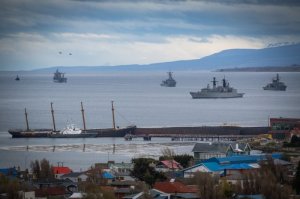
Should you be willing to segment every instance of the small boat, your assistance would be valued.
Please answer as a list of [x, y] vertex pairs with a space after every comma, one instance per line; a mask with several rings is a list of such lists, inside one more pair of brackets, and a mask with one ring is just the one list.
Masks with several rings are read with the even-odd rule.
[[18, 75], [17, 76], [15, 79], [17, 81], [21, 80], [20, 79]]

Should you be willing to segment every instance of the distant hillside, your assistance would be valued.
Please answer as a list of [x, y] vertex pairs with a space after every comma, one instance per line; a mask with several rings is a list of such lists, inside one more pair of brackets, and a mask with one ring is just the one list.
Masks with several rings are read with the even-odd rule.
[[36, 70], [33, 71], [38, 72], [53, 72], [56, 68], [60, 68], [63, 72], [70, 73], [94, 72], [113, 71], [148, 71], [161, 70], [166, 71], [170, 70], [174, 71], [179, 70], [212, 70], [234, 68], [265, 67], [270, 66], [274, 67], [281, 66], [285, 66], [300, 65], [300, 44], [294, 44], [296, 45], [291, 45], [258, 49], [234, 49], [226, 50], [204, 57], [200, 59], [157, 63], [145, 65], [132, 65], [110, 66], [101, 66], [89, 67], [85, 66], [69, 67], [54, 67]]
[[276, 66], [256, 67], [251, 67], [239, 68], [235, 68], [221, 69], [215, 70], [218, 72], [300, 72], [300, 65], [293, 65], [291, 66]]

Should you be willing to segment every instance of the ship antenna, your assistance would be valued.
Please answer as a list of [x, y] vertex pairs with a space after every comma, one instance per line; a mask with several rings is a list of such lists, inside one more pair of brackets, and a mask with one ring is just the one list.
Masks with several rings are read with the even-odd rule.
[[114, 131], [116, 129], [115, 124], [115, 120], [114, 107], [114, 103], [113, 105], [114, 101], [111, 101], [112, 110], [112, 114], [113, 126]]
[[55, 120], [53, 107], [53, 102], [51, 102], [51, 112], [52, 116], [53, 128], [55, 132], [56, 130]]
[[217, 87], [216, 86], [216, 82], [217, 82], [215, 77], [213, 77], [213, 82], [212, 80], [213, 84], [213, 88]]
[[83, 122], [84, 130], [86, 130], [85, 116], [84, 113], [83, 104], [81, 101], [81, 109]]
[[26, 108], [25, 109], [25, 115], [26, 123], [27, 131], [29, 131], [29, 125], [28, 120], [28, 116]]

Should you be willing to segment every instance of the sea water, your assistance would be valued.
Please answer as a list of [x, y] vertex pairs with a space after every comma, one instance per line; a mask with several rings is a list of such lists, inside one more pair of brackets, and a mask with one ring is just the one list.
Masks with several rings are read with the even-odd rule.
[[[194, 143], [190, 142], [183, 142], [175, 143], [166, 138], [154, 139], [149, 143], [141, 140], [125, 141], [121, 138], [73, 139], [12, 139], [7, 130], [11, 128], [26, 128], [24, 109], [27, 109], [29, 124], [29, 128], [52, 128], [52, 121], [49, 103], [53, 102], [56, 125], [56, 129], [61, 129], [70, 124], [74, 124], [78, 127], [83, 128], [80, 103], [83, 102], [87, 128], [108, 128], [112, 126], [111, 100], [114, 100], [117, 126], [122, 127], [134, 124], [138, 127], [194, 126], [226, 125], [249, 126], [267, 126], [269, 117], [300, 117], [300, 73], [280, 73], [281, 80], [287, 85], [287, 91], [266, 91], [261, 88], [270, 82], [277, 73], [271, 72], [234, 72], [226, 73], [193, 71], [191, 72], [174, 72], [173, 76], [177, 82], [177, 86], [173, 88], [164, 87], [160, 86], [161, 81], [167, 78], [167, 74], [163, 72], [128, 72], [124, 73], [118, 72], [90, 74], [67, 74], [68, 83], [53, 83], [51, 74], [27, 74], [20, 75], [21, 81], [14, 81], [15, 75], [0, 74], [0, 157], [0, 167], [15, 166], [28, 167], [32, 160], [45, 158], [50, 160], [52, 164], [63, 162], [75, 169], [84, 169], [96, 162], [103, 162], [109, 160], [129, 162], [133, 157], [147, 156], [157, 158], [161, 153], [161, 149], [168, 147], [179, 153], [185, 153], [190, 154]], [[221, 99], [193, 99], [188, 92], [197, 91], [211, 83], [212, 77], [216, 77], [220, 85], [224, 75], [232, 87], [245, 94], [243, 98]]]

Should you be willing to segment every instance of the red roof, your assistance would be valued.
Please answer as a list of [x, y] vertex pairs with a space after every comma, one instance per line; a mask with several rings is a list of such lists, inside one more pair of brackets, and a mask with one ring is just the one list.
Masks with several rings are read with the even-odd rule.
[[179, 182], [156, 182], [154, 185], [154, 189], [156, 189], [166, 193], [196, 193], [197, 191], [193, 188], [187, 186]]
[[35, 191], [35, 195], [38, 197], [44, 197], [52, 195], [50, 196], [56, 196], [65, 195], [66, 193], [65, 188], [63, 187], [46, 187], [48, 188], [36, 189]]
[[56, 174], [68, 174], [72, 172], [72, 170], [68, 167], [54, 167], [56, 166], [52, 167], [53, 173]]
[[173, 169], [181, 169], [182, 167], [177, 161], [173, 160], [163, 160], [165, 161], [161, 161], [161, 162], [166, 168]]

